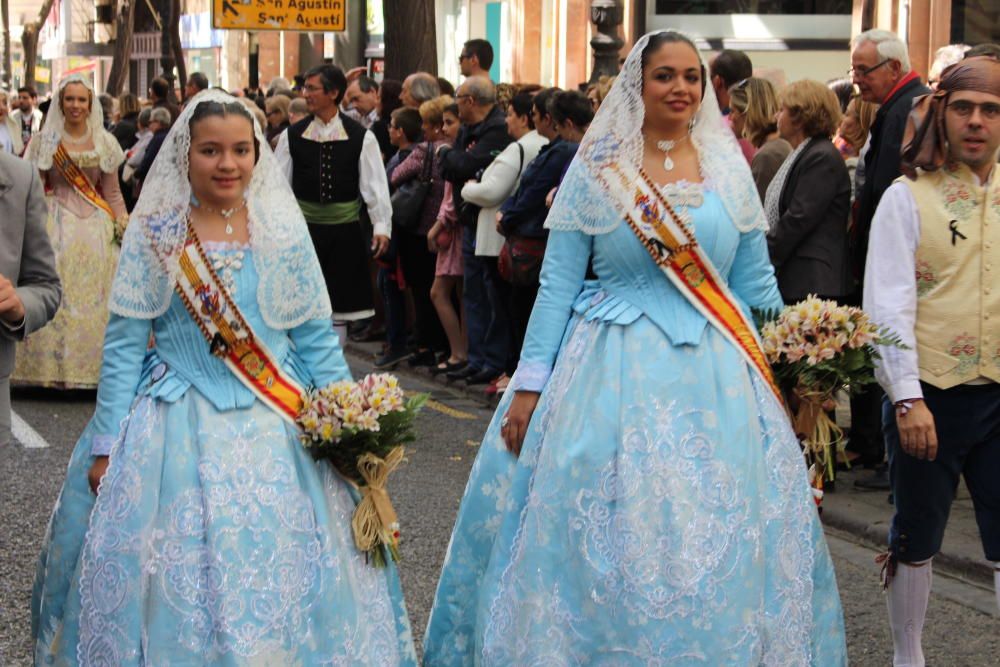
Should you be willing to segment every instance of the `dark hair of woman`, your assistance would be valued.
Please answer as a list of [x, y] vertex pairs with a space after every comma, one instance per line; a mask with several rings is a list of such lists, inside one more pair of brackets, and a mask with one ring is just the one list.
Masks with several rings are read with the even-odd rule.
[[393, 79], [386, 79], [381, 82], [379, 92], [380, 114], [380, 118], [389, 118], [394, 111], [402, 106], [400, 98], [402, 87], [401, 81]]
[[532, 100], [534, 108], [538, 111], [541, 117], [545, 118], [551, 116], [548, 107], [550, 100], [562, 90], [558, 88], [547, 88], [540, 91], [534, 95]]
[[442, 95], [454, 96], [455, 92], [455, 87], [451, 82], [446, 79], [442, 77], [437, 77], [437, 81]]
[[530, 129], [534, 129], [534, 124], [532, 116], [532, 111], [533, 99], [531, 94], [527, 93], [520, 93], [511, 98], [510, 105], [518, 117], [527, 118], [527, 124]]
[[241, 102], [233, 101], [224, 103], [213, 101], [200, 102], [192, 113], [189, 122], [189, 128], [192, 135], [197, 124], [208, 117], [219, 117], [224, 118], [230, 115], [238, 115], [246, 119], [249, 123], [252, 131], [255, 160], [255, 165], [260, 155], [260, 147], [255, 130], [255, 121], [250, 112]]
[[845, 78], [830, 80], [827, 85], [834, 93], [837, 97], [841, 113], [846, 113], [847, 107], [855, 93], [855, 88], [852, 80]]
[[459, 116], [459, 109], [457, 103], [451, 103], [444, 107], [443, 113], [448, 113], [458, 118]]
[[[649, 59], [665, 44], [683, 43], [689, 45], [701, 62], [701, 57], [697, 45], [689, 38], [679, 33], [670, 31], [664, 31], [651, 35], [641, 54], [641, 61], [644, 70], [648, 64]], [[702, 62], [700, 65], [700, 71], [702, 90], [702, 98], [704, 98], [707, 84], [707, 75], [705, 66]]]
[[594, 111], [590, 101], [584, 94], [578, 91], [563, 91], [552, 97], [547, 106], [551, 116], [558, 125], [565, 125], [567, 121], [571, 121], [576, 128], [581, 129], [585, 128], [593, 121]]

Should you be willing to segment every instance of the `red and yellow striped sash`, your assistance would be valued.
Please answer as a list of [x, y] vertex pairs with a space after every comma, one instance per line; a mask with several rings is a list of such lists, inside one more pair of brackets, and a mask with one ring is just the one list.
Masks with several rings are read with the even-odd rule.
[[697, 310], [735, 346], [748, 363], [768, 385], [780, 403], [785, 401], [764, 354], [755, 328], [738, 303], [708, 257], [704, 253], [692, 233], [684, 226], [676, 212], [662, 194], [642, 171], [627, 173], [617, 165], [608, 165], [602, 175], [610, 191], [618, 193], [626, 207], [626, 221], [663, 272]]
[[205, 337], [213, 354], [221, 359], [239, 380], [267, 405], [293, 425], [301, 410], [304, 389], [285, 372], [264, 343], [256, 337], [207, 260], [194, 232], [189, 229], [189, 237], [179, 259], [181, 271], [175, 288], [191, 316]]
[[110, 205], [97, 191], [86, 175], [69, 154], [61, 142], [53, 155], [53, 163], [65, 180], [71, 184], [78, 194], [95, 207], [106, 212], [113, 221], [116, 217]]

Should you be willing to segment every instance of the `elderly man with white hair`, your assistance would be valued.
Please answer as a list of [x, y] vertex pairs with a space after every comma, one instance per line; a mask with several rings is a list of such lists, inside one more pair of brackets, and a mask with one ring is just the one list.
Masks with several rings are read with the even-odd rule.
[[[850, 74], [864, 101], [880, 105], [870, 132], [870, 144], [858, 168], [864, 175], [864, 181], [858, 190], [858, 209], [850, 237], [852, 269], [858, 286], [853, 297], [854, 303], [860, 303], [871, 222], [884, 192], [900, 174], [900, 155], [904, 132], [914, 98], [931, 92], [921, 81], [917, 73], [912, 70], [906, 46], [895, 33], [882, 30], [869, 30], [858, 35], [852, 42]], [[851, 450], [873, 464], [884, 457], [884, 443], [881, 424], [881, 391], [874, 386], [853, 399], [851, 405]], [[889, 490], [887, 467], [880, 466], [873, 477], [857, 480], [857, 486], [872, 490]]]

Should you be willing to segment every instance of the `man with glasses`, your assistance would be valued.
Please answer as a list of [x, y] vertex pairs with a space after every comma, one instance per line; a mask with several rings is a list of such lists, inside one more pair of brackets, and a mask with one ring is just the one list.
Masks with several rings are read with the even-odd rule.
[[[906, 46], [896, 34], [882, 30], [869, 30], [858, 35], [852, 42], [850, 75], [864, 101], [880, 105], [871, 128], [867, 152], [863, 152], [858, 171], [863, 173], [864, 181], [859, 191], [857, 208], [850, 235], [850, 259], [857, 287], [851, 302], [860, 303], [871, 222], [884, 192], [900, 174], [900, 152], [907, 120], [914, 98], [931, 92], [911, 68]], [[880, 416], [882, 392], [873, 386], [851, 400], [851, 416], [850, 449], [869, 462], [878, 462], [884, 459], [884, 445]], [[872, 490], [889, 490], [887, 468], [883, 465], [878, 467], [872, 477], [856, 480], [857, 487]]]
[[896, 512], [890, 527], [887, 567], [888, 609], [896, 666], [924, 667], [921, 638], [932, 581], [932, 559], [939, 551], [960, 474], [970, 491], [986, 559], [993, 562], [997, 601], [1000, 606], [1000, 396], [1000, 293], [994, 273], [1000, 271], [1000, 180], [996, 164], [1000, 149], [1000, 61], [982, 57], [963, 60], [942, 73], [937, 95], [919, 98], [915, 106], [922, 119], [901, 157], [908, 178], [899, 178], [883, 195], [872, 224], [863, 304], [873, 319], [899, 335], [906, 348], [882, 347], [875, 375], [887, 393], [883, 413]]
[[490, 78], [489, 72], [494, 60], [494, 54], [492, 46], [486, 39], [473, 39], [466, 42], [459, 57], [460, 73], [465, 77], [481, 77]]
[[507, 131], [505, 114], [496, 103], [496, 88], [488, 78], [477, 76], [466, 79], [456, 90], [456, 101], [462, 126], [451, 150], [443, 149], [441, 161], [443, 177], [452, 183], [455, 208], [459, 213], [459, 221], [463, 228], [462, 250], [464, 277], [463, 301], [467, 323], [469, 349], [468, 364], [465, 368], [448, 374], [451, 380], [465, 380], [469, 385], [489, 383], [499, 377], [507, 366], [510, 349], [510, 328], [500, 304], [491, 304], [490, 297], [498, 293], [490, 288], [491, 281], [499, 279], [495, 257], [476, 255], [476, 239], [479, 207], [464, 202], [461, 196], [462, 187], [469, 181], [478, 181], [483, 172], [512, 140]]
[[[376, 138], [369, 130], [338, 112], [348, 85], [343, 71], [336, 66], [325, 64], [310, 69], [304, 76], [304, 95], [310, 114], [279, 135], [275, 156], [291, 186], [305, 217], [331, 299], [335, 329], [342, 342], [346, 340], [347, 324], [374, 317], [374, 297], [369, 270], [369, 250], [376, 260], [389, 249], [392, 213], [387, 179]], [[373, 228], [370, 244], [361, 221], [362, 202], [367, 209]]]

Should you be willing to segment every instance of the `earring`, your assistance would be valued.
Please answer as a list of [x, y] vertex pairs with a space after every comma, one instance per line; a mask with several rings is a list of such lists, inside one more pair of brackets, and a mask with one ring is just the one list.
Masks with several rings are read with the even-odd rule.
[[200, 206], [200, 202], [194, 194], [192, 193], [190, 197], [190, 202], [191, 206], [195, 208], [199, 208]]

